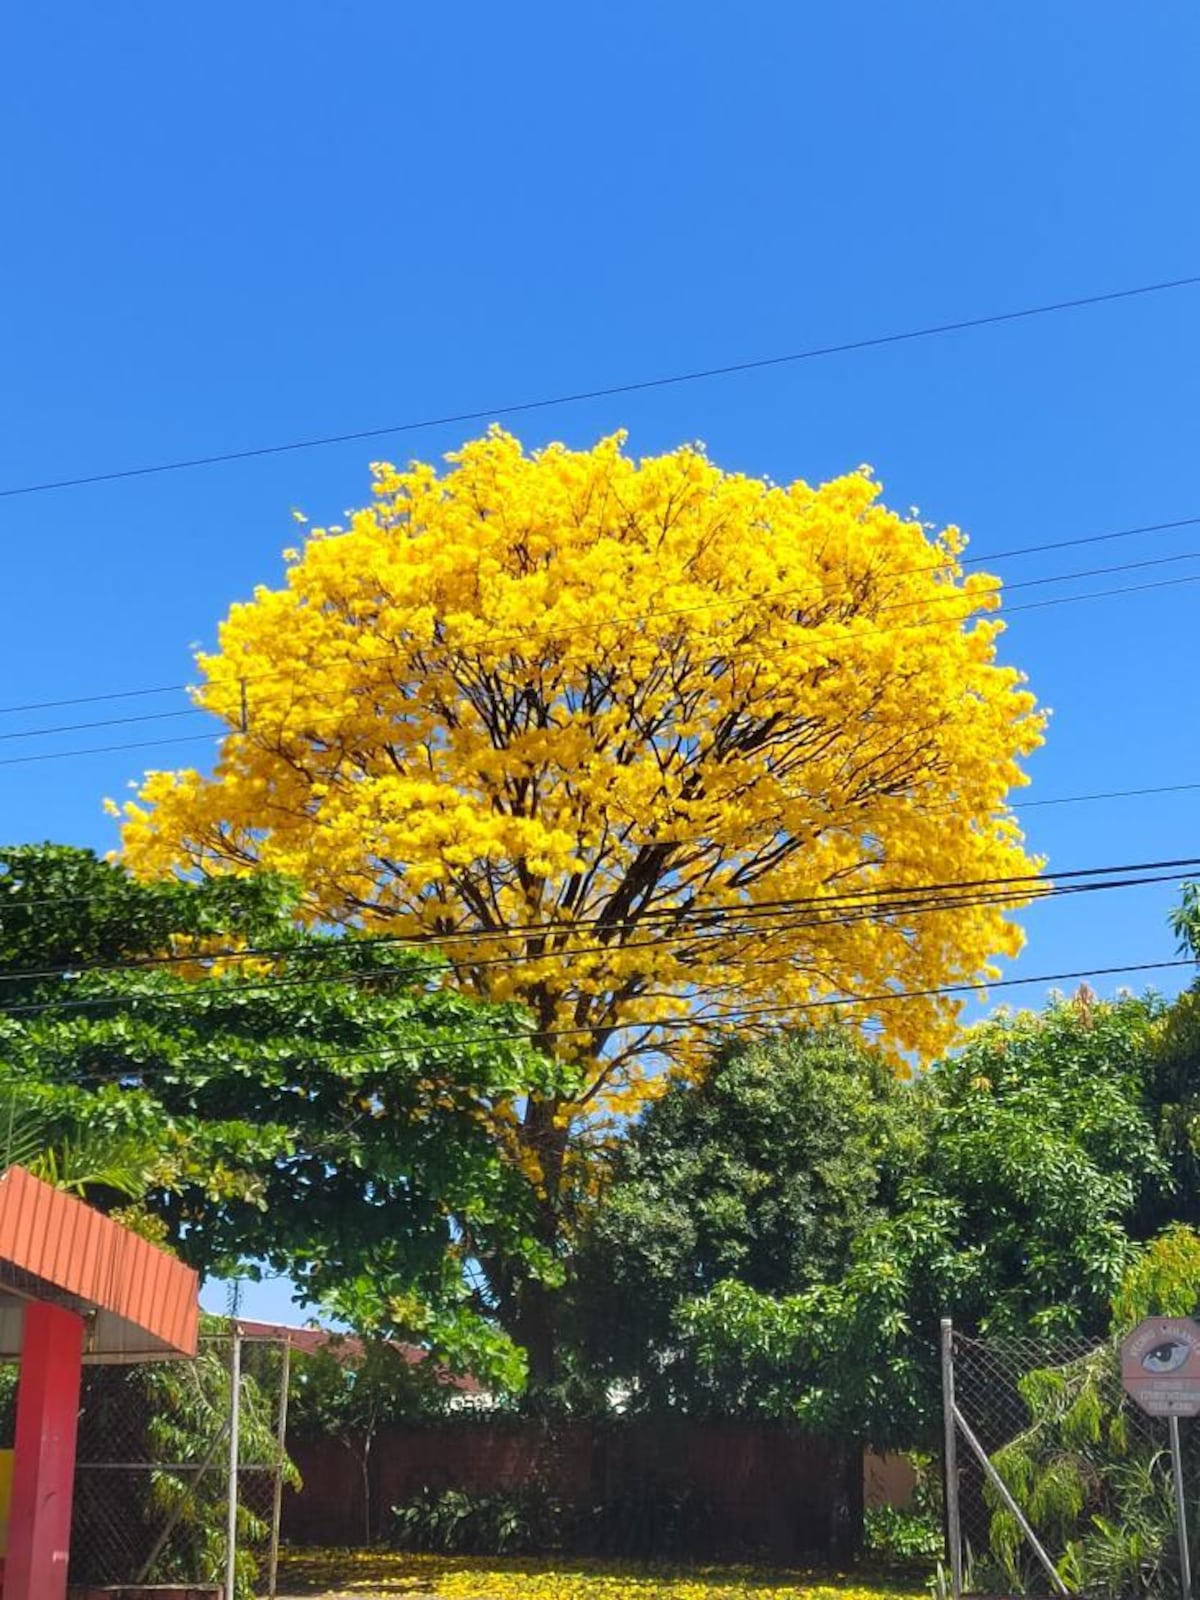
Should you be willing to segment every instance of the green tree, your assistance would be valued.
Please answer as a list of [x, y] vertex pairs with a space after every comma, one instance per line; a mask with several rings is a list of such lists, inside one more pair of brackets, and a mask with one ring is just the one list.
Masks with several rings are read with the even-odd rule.
[[[261, 1261], [293, 1275], [304, 1293], [357, 1323], [439, 1341], [446, 1355], [517, 1382], [520, 1367], [512, 1346], [491, 1324], [492, 1305], [471, 1281], [471, 1263], [480, 1250], [502, 1250], [534, 1276], [554, 1277], [561, 1268], [533, 1239], [531, 1186], [499, 1155], [489, 1124], [496, 1107], [533, 1092], [555, 1093], [564, 1073], [533, 1051], [521, 1012], [467, 999], [445, 984], [437, 961], [381, 941], [299, 930], [287, 886], [269, 878], [145, 886], [87, 852], [48, 847], [0, 851], [0, 1095], [33, 1096], [56, 1126], [140, 1143], [149, 1156], [143, 1200], [183, 1257], [207, 1272], [252, 1271]], [[101, 1184], [87, 1198], [113, 1202]]]
[[[1168, 1184], [1144, 1184], [1139, 1206], [1138, 1226], [1141, 1237], [1150, 1237], [1175, 1221], [1200, 1229], [1200, 977], [1165, 1012], [1159, 1024], [1145, 1091], [1159, 1147], [1170, 1174]], [[1190, 954], [1200, 961], [1200, 884], [1184, 884], [1179, 906], [1171, 914], [1170, 922], [1182, 954]]]
[[1168, 1186], [1170, 1177], [1159, 1149], [1146, 1087], [1165, 1004], [1153, 995], [1100, 1002], [1085, 989], [1038, 1012], [1002, 1013], [972, 1031], [960, 1052], [938, 1064], [926, 1082], [932, 1110], [927, 1168], [906, 1198], [919, 1213], [926, 1195], [953, 1206], [951, 1245], [961, 1267], [938, 1295], [942, 1308], [966, 1325], [994, 1332], [1101, 1332], [1107, 1325], [1109, 1303], [1131, 1257], [1130, 1233], [1139, 1191]]
[[[958, 1052], [909, 1085], [890, 1085], [862, 1048], [830, 1035], [773, 1044], [771, 1073], [762, 1072], [760, 1047], [728, 1055], [698, 1088], [676, 1087], [632, 1130], [593, 1230], [591, 1281], [612, 1284], [611, 1321], [628, 1329], [615, 1358], [636, 1399], [692, 1409], [792, 1416], [818, 1428], [859, 1433], [879, 1443], [914, 1443], [934, 1421], [937, 1404], [936, 1339], [939, 1316], [950, 1314], [966, 1331], [1102, 1333], [1111, 1299], [1135, 1249], [1131, 1233], [1142, 1194], [1169, 1194], [1170, 1181], [1146, 1087], [1166, 1007], [1153, 997], [1102, 1003], [1084, 991], [1039, 1013], [1004, 1013], [975, 1029]], [[774, 1104], [763, 1084], [776, 1072], [785, 1086]]]
[[635, 1379], [643, 1396], [665, 1399], [684, 1385], [694, 1390], [695, 1375], [681, 1358], [676, 1317], [680, 1304], [733, 1279], [762, 1295], [785, 1295], [839, 1279], [850, 1263], [854, 1238], [894, 1206], [902, 1172], [918, 1157], [920, 1139], [910, 1094], [850, 1030], [827, 1029], [723, 1048], [698, 1084], [676, 1079], [640, 1118], [614, 1153], [611, 1172], [579, 1258], [575, 1303], [576, 1335], [590, 1348], [592, 1365]]
[[361, 1477], [365, 1544], [379, 1534], [370, 1491], [370, 1461], [379, 1430], [389, 1424], [444, 1414], [449, 1396], [455, 1392], [444, 1370], [428, 1359], [415, 1359], [414, 1351], [390, 1341], [348, 1339], [336, 1336], [314, 1353], [300, 1352], [293, 1354], [289, 1412], [289, 1438], [337, 1439], [352, 1458]]
[[1188, 882], [1182, 886], [1180, 905], [1171, 912], [1170, 924], [1177, 937], [1181, 954], [1190, 954], [1200, 963], [1200, 883]]

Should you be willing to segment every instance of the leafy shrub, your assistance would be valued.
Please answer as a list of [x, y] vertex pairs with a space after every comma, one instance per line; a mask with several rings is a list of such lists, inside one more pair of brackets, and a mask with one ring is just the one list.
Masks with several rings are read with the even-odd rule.
[[702, 1502], [689, 1487], [628, 1491], [591, 1506], [572, 1506], [553, 1494], [543, 1482], [537, 1480], [505, 1490], [479, 1494], [455, 1488], [436, 1490], [427, 1488], [406, 1502], [392, 1508], [391, 1542], [397, 1549], [414, 1553], [508, 1555], [570, 1553], [625, 1558], [684, 1557], [703, 1547], [707, 1513]]
[[867, 1554], [886, 1563], [907, 1566], [932, 1562], [943, 1553], [944, 1537], [940, 1524], [926, 1511], [900, 1509], [892, 1506], [869, 1508], [864, 1515], [864, 1547]]
[[673, 1488], [669, 1486], [625, 1491], [591, 1508], [578, 1533], [578, 1546], [589, 1554], [637, 1559], [684, 1558], [705, 1550], [705, 1531], [710, 1519], [702, 1499], [687, 1485]]
[[540, 1484], [535, 1483], [490, 1493], [474, 1493], [454, 1488], [439, 1490], [425, 1489], [404, 1504], [392, 1508], [392, 1543], [401, 1550], [445, 1554], [512, 1554], [543, 1553], [560, 1549], [571, 1514], [566, 1506]]

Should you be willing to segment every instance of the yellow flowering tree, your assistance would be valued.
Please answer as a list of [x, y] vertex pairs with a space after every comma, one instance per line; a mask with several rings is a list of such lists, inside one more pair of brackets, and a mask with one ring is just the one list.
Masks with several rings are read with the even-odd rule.
[[[1019, 947], [1021, 934], [995, 899], [964, 891], [928, 902], [926, 885], [1015, 878], [1036, 872], [1006, 802], [1044, 725], [1019, 672], [996, 662], [998, 580], [961, 570], [962, 537], [887, 510], [866, 470], [814, 487], [725, 473], [693, 447], [637, 462], [615, 436], [581, 452], [554, 445], [533, 455], [496, 429], [449, 458], [448, 469], [375, 467], [373, 503], [288, 554], [287, 583], [231, 608], [195, 698], [228, 727], [214, 772], [150, 773], [124, 824], [125, 857], [138, 872], [279, 870], [302, 882], [314, 916], [440, 944], [467, 990], [528, 1006], [542, 1042], [585, 1067], [578, 1096], [497, 1107], [497, 1130], [536, 1182], [551, 1230], [574, 1128], [590, 1113], [636, 1110], [664, 1056], [687, 1071], [706, 1028], [803, 1022], [813, 1001], [935, 988], [978, 977]], [[855, 1011], [878, 1019], [893, 1051], [933, 1056], [953, 1034], [956, 1004], [936, 995]]]

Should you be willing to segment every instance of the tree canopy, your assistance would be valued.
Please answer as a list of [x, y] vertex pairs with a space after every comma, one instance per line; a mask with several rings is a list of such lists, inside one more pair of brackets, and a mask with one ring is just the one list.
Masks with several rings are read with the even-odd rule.
[[[538, 1189], [542, 1244], [556, 1252], [589, 1185], [596, 1120], [632, 1114], [655, 1092], [658, 1066], [698, 1067], [706, 1031], [805, 1023], [814, 1004], [850, 998], [895, 1056], [931, 1057], [953, 1037], [959, 1003], [945, 986], [976, 979], [1022, 943], [1009, 913], [1032, 895], [1037, 872], [1007, 802], [1044, 725], [1019, 671], [997, 661], [999, 581], [961, 567], [962, 536], [889, 511], [865, 470], [813, 488], [722, 472], [695, 446], [637, 463], [616, 436], [582, 452], [554, 446], [532, 455], [496, 429], [451, 457], [449, 469], [376, 467], [373, 503], [290, 552], [286, 583], [231, 608], [195, 699], [226, 726], [215, 770], [151, 773], [124, 818], [124, 856], [139, 875], [281, 871], [304, 886], [306, 914], [438, 945], [465, 991], [529, 1008], [541, 1047], [584, 1068], [573, 1090], [497, 1104], [493, 1137]], [[481, 1262], [499, 1302], [524, 1297], [521, 1338], [550, 1363], [542, 1289], [517, 1287], [507, 1260]]]
[[[84, 850], [27, 847], [0, 851], [0, 1096], [38, 1111], [68, 1144], [73, 1129], [108, 1134], [143, 1152], [142, 1199], [185, 1259], [207, 1271], [254, 1270], [261, 1262], [290, 1274], [305, 1293], [360, 1324], [435, 1338], [443, 1352], [515, 1374], [511, 1345], [486, 1331], [494, 1308], [470, 1288], [471, 1259], [475, 1251], [500, 1250], [535, 1276], [558, 1271], [534, 1238], [531, 1187], [495, 1147], [490, 1119], [497, 1102], [569, 1090], [564, 1071], [531, 1048], [529, 1021], [513, 1008], [483, 1005], [442, 984], [443, 969], [432, 957], [369, 940], [297, 930], [291, 915], [295, 895], [270, 878], [145, 886]], [[101, 1202], [129, 1196], [97, 1181], [88, 1197]]]
[[573, 1322], [593, 1364], [619, 1378], [634, 1375], [652, 1398], [660, 1375], [677, 1392], [680, 1378], [664, 1355], [678, 1344], [677, 1314], [682, 1303], [733, 1279], [762, 1294], [784, 1295], [839, 1280], [850, 1264], [855, 1240], [894, 1208], [902, 1175], [922, 1159], [924, 1147], [913, 1095], [849, 1029], [831, 1028], [723, 1048], [698, 1084], [676, 1079], [617, 1145], [578, 1255]]
[[1176, 1126], [1159, 1105], [1163, 1055], [1192, 996], [1168, 1005], [1152, 997], [1100, 1002], [1084, 991], [1041, 1012], [1003, 1013], [970, 1031], [962, 1048], [909, 1085], [891, 1082], [862, 1047], [835, 1033], [784, 1038], [723, 1053], [699, 1086], [679, 1081], [631, 1128], [587, 1236], [580, 1291], [594, 1339], [586, 1364], [630, 1386], [631, 1403], [704, 1412], [782, 1415], [883, 1443], [912, 1442], [937, 1414], [937, 1320], [948, 1314], [965, 1333], [1102, 1335], [1113, 1300], [1147, 1230], [1192, 1214], [1200, 1191], [1164, 1132]]
[[[376, 467], [373, 504], [291, 552], [286, 585], [232, 607], [196, 698], [228, 727], [215, 772], [153, 773], [125, 818], [125, 855], [137, 871], [279, 869], [302, 883], [314, 912], [439, 942], [462, 984], [491, 999], [523, 999], [557, 1053], [590, 1063], [579, 1098], [636, 1108], [644, 1056], [687, 1057], [700, 1025], [768, 1004], [783, 1024], [815, 997], [929, 989], [977, 976], [1021, 941], [994, 895], [912, 907], [913, 890], [1035, 874], [1006, 801], [1044, 725], [1017, 670], [996, 663], [998, 580], [960, 568], [961, 536], [888, 511], [865, 470], [814, 488], [721, 472], [695, 447], [635, 463], [614, 437], [585, 452], [554, 446], [532, 456], [498, 429], [450, 458], [450, 469]], [[929, 1057], [952, 1036], [956, 1001], [933, 994], [881, 1012], [888, 1039]]]

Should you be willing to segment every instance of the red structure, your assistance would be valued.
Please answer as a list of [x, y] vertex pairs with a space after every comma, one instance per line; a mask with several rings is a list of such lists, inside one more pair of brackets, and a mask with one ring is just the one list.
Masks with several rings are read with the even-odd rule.
[[22, 1168], [12, 1167], [0, 1175], [0, 1359], [20, 1359], [7, 1558], [1, 1584], [3, 1600], [62, 1600], [66, 1597], [80, 1383], [83, 1364], [193, 1357], [198, 1346], [198, 1276], [171, 1256], [73, 1198], [37, 1180]]

